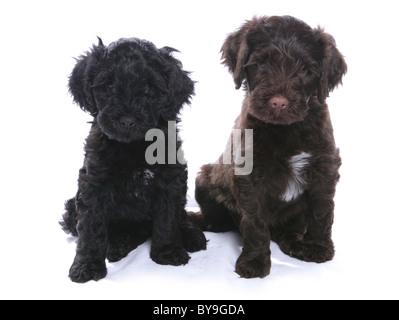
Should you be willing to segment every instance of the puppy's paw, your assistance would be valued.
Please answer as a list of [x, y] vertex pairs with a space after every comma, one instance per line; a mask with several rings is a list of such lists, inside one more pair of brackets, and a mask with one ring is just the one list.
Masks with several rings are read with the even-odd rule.
[[69, 275], [70, 279], [74, 282], [80, 283], [84, 283], [88, 281], [93, 280], [97, 281], [105, 277], [107, 273], [106, 267], [105, 265], [105, 261], [101, 263], [97, 263], [78, 261], [75, 260], [71, 267], [69, 271]]
[[255, 277], [263, 278], [270, 274], [271, 264], [270, 258], [266, 258], [265, 256], [260, 256], [253, 258], [254, 257], [249, 258], [247, 254], [242, 253], [238, 259], [236, 263], [236, 268], [235, 272], [241, 276], [239, 277], [246, 278], [257, 278]]
[[116, 262], [127, 256], [133, 249], [127, 246], [121, 245], [117, 246], [113, 246], [109, 245], [108, 247], [107, 254], [107, 258], [109, 262]]
[[184, 248], [178, 246], [172, 247], [168, 247], [164, 246], [166, 247], [153, 248], [150, 255], [152, 260], [157, 263], [163, 265], [169, 265], [178, 266], [187, 264], [190, 258], [188, 254]]
[[333, 243], [331, 240], [326, 242], [315, 243], [314, 241], [308, 242], [304, 241], [291, 243], [288, 245], [280, 246], [283, 252], [293, 257], [303, 261], [321, 263], [329, 261], [333, 259], [335, 252]]
[[183, 230], [182, 231], [183, 244], [185, 249], [189, 252], [194, 252], [202, 250], [206, 250], [207, 245], [207, 241], [202, 231], [194, 227], [190, 227], [192, 228], [187, 228]]

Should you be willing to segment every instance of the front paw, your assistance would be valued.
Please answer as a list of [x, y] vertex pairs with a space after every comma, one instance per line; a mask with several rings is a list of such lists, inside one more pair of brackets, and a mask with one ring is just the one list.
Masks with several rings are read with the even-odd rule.
[[69, 271], [69, 275], [70, 279], [74, 282], [80, 283], [84, 283], [88, 281], [93, 280], [97, 281], [105, 277], [107, 273], [105, 262], [97, 262], [99, 263], [80, 261], [75, 258], [75, 260], [71, 267]]
[[207, 245], [207, 241], [203, 232], [200, 230], [194, 227], [190, 227], [182, 230], [182, 236], [184, 248], [189, 252], [196, 252], [202, 250], [206, 250]]
[[235, 272], [241, 276], [239, 277], [246, 278], [257, 278], [255, 277], [263, 278], [270, 274], [271, 264], [270, 257], [260, 256], [250, 258], [248, 254], [242, 253], [238, 259], [236, 263], [236, 268]]
[[109, 245], [107, 251], [107, 258], [109, 262], [115, 262], [119, 261], [130, 253], [131, 249], [128, 247], [121, 245], [117, 246], [113, 246]]
[[164, 265], [169, 265], [178, 266], [187, 264], [190, 258], [188, 254], [184, 248], [176, 246], [170, 247], [165, 246], [158, 248], [152, 248], [150, 256], [153, 261], [159, 264]]
[[280, 246], [283, 252], [293, 257], [303, 261], [321, 263], [329, 261], [333, 259], [335, 252], [333, 242], [331, 241], [316, 243], [313, 241], [297, 241], [299, 242], [294, 242]]

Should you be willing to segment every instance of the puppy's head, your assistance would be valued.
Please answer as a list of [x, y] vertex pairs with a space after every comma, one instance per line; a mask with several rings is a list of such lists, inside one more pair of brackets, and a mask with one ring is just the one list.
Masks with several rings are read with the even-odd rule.
[[347, 69], [344, 59], [336, 47], [333, 37], [326, 33], [321, 28], [313, 29], [303, 22], [290, 16], [276, 17], [258, 17], [248, 21], [237, 31], [229, 35], [222, 47], [222, 56], [223, 62], [232, 73], [237, 89], [239, 89], [243, 83], [249, 95], [250, 102], [249, 111], [253, 116], [265, 122], [275, 124], [289, 124], [303, 120], [308, 112], [309, 102], [314, 95], [323, 104], [329, 93], [340, 83]]
[[183, 71], [181, 63], [171, 55], [176, 50], [168, 47], [158, 49], [150, 42], [132, 38], [130, 39], [121, 39], [106, 47], [100, 39], [98, 45], [93, 46], [92, 50], [79, 58], [69, 80], [69, 88], [77, 104], [96, 118], [101, 129], [110, 139], [126, 143], [144, 138], [147, 131], [158, 126], [159, 121], [176, 120], [182, 105], [189, 102], [190, 98], [194, 91], [194, 84], [189, 77], [187, 72]]

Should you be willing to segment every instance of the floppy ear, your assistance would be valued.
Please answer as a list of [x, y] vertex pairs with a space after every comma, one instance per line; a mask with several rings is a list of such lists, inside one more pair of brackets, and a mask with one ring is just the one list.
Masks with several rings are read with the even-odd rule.
[[189, 72], [184, 71], [182, 68], [183, 67], [181, 62], [173, 57], [172, 54], [174, 52], [180, 52], [173, 48], [168, 47], [164, 47], [158, 50], [165, 63], [165, 73], [168, 80], [168, 96], [169, 102], [162, 115], [165, 120], [175, 120], [178, 114], [184, 103], [190, 103], [190, 99], [193, 94], [194, 96], [194, 83], [189, 76]]
[[221, 49], [222, 55], [222, 63], [226, 65], [231, 73], [233, 74], [233, 78], [237, 89], [241, 88], [242, 82], [247, 78], [249, 69], [245, 67], [250, 59], [251, 51], [257, 44], [261, 43], [264, 32], [264, 27], [268, 20], [268, 17], [254, 17], [253, 19], [248, 21], [239, 29], [235, 32], [229, 35], [225, 41]]
[[74, 99], [74, 102], [78, 104], [82, 110], [87, 112], [94, 116], [96, 116], [98, 112], [92, 93], [92, 82], [97, 72], [98, 67], [101, 60], [104, 55], [106, 49], [101, 39], [99, 38], [99, 42], [97, 46], [93, 46], [92, 50], [76, 59], [76, 64], [69, 78], [69, 90]]
[[229, 35], [225, 41], [221, 49], [222, 57], [222, 63], [228, 67], [229, 71], [233, 74], [233, 78], [235, 83], [235, 88], [238, 89], [241, 87], [242, 83], [245, 78], [245, 72], [244, 67], [249, 57], [249, 49], [247, 44], [246, 37], [247, 30], [244, 26], [243, 28]]
[[321, 63], [320, 61], [321, 69], [321, 76], [319, 81], [318, 90], [318, 99], [320, 103], [323, 103], [333, 89], [340, 84], [342, 84], [342, 79], [343, 75], [347, 72], [347, 66], [344, 59], [342, 55], [336, 47], [335, 40], [332, 36], [324, 32], [320, 27], [314, 30], [319, 43], [324, 50], [324, 54]]

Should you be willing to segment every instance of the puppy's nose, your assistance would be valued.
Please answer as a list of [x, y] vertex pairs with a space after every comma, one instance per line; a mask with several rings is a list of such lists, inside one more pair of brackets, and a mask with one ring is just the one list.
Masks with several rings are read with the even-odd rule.
[[278, 96], [274, 96], [269, 100], [269, 104], [272, 108], [277, 109], [284, 109], [288, 107], [289, 103], [289, 102], [286, 98]]
[[119, 121], [120, 125], [123, 127], [128, 128], [133, 126], [134, 122], [134, 121], [133, 117], [127, 116], [122, 116]]

